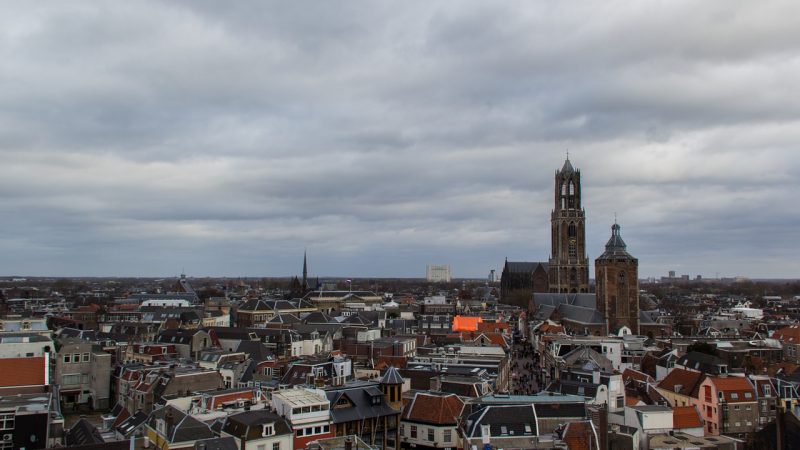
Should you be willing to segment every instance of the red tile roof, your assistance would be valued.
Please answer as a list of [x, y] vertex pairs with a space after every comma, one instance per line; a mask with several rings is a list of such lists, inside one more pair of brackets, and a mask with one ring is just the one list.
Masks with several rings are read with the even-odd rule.
[[711, 377], [710, 380], [715, 386], [718, 392], [723, 392], [725, 401], [730, 402], [755, 402], [756, 398], [753, 386], [750, 384], [749, 380], [743, 377]]
[[439, 425], [456, 425], [463, 409], [464, 403], [456, 394], [440, 395], [436, 395], [420, 392], [408, 403], [404, 406], [402, 417], [403, 420]]
[[791, 326], [785, 327], [775, 331], [772, 338], [779, 340], [786, 343], [800, 344], [800, 325], [793, 325]]
[[626, 368], [623, 372], [621, 376], [623, 383], [630, 381], [636, 381], [640, 383], [654, 383], [655, 381], [652, 377], [644, 373], [628, 368]]
[[478, 324], [483, 321], [481, 317], [467, 316], [455, 316], [453, 319], [452, 331], [476, 331], [478, 328]]
[[570, 422], [565, 429], [562, 440], [567, 444], [569, 450], [584, 450], [597, 449], [598, 445], [594, 429], [590, 421], [580, 421], [578, 422]]
[[14, 358], [6, 358], [0, 359], [0, 387], [26, 386], [39, 385], [45, 385], [45, 373], [48, 371], [46, 359], [43, 355], [42, 357]]
[[682, 407], [673, 407], [673, 429], [698, 428], [702, 428], [704, 425], [703, 421], [698, 412], [695, 406], [686, 406]]
[[705, 377], [704, 373], [686, 370], [679, 368], [674, 368], [656, 387], [686, 396], [697, 397], [697, 392], [700, 384]]

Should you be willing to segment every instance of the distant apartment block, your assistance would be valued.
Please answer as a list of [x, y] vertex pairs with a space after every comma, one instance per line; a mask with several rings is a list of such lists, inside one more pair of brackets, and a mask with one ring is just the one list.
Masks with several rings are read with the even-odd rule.
[[451, 278], [450, 265], [442, 265], [428, 264], [427, 267], [427, 273], [426, 277], [428, 282], [450, 282]]

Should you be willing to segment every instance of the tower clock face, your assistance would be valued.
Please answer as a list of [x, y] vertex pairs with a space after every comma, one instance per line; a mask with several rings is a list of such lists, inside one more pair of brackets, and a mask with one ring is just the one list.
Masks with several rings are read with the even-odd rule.
[[577, 241], [575, 238], [571, 238], [569, 241], [570, 244], [575, 245]]

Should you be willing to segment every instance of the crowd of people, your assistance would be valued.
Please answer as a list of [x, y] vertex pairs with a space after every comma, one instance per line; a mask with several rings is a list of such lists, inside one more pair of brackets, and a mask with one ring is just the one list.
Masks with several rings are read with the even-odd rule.
[[514, 345], [512, 352], [512, 361], [510, 367], [512, 374], [512, 386], [511, 393], [518, 395], [531, 395], [539, 392], [539, 381], [541, 378], [539, 372], [539, 353], [527, 342], [522, 342]]

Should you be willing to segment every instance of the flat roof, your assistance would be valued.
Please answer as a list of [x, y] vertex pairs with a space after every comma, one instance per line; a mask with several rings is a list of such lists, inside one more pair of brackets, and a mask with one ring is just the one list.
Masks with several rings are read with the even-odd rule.
[[276, 391], [272, 393], [273, 397], [278, 396], [293, 406], [311, 405], [313, 404], [328, 403], [327, 397], [316, 392], [303, 389], [288, 389], [286, 390]]

